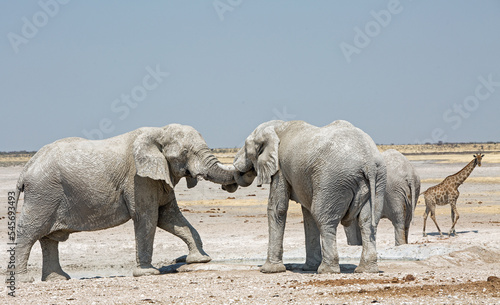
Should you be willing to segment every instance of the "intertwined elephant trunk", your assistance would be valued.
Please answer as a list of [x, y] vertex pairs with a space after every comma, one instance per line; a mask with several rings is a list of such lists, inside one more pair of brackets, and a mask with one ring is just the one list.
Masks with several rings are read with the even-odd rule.
[[233, 192], [237, 189], [238, 185], [244, 187], [248, 186], [252, 183], [256, 173], [252, 170], [245, 173], [240, 172], [231, 164], [222, 164], [214, 155], [210, 153], [208, 147], [206, 149], [202, 149], [197, 153], [202, 156], [203, 178], [207, 180], [211, 181], [215, 183], [222, 184], [224, 189], [228, 191]]

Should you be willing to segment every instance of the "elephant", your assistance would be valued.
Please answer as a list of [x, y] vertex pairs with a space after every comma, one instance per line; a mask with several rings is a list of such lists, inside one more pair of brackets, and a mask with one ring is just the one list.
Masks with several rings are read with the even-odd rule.
[[161, 273], [151, 263], [156, 226], [182, 239], [187, 245], [189, 252], [186, 258], [186, 263], [204, 263], [212, 260], [203, 249], [201, 239], [197, 231], [180, 212], [174, 192], [174, 187], [182, 177], [186, 178], [188, 188], [195, 187], [199, 179], [204, 179], [223, 185], [223, 189], [233, 193], [241, 183], [245, 187], [245, 176], [234, 169], [233, 165], [222, 165], [211, 152], [201, 135], [191, 126], [172, 124], [162, 127], [143, 127], [127, 133], [103, 140], [89, 140], [81, 138], [65, 138], [42, 147], [23, 168], [17, 183], [15, 198], [16, 209], [20, 193], [24, 192], [24, 202], [16, 230], [16, 276], [19, 281], [30, 282], [34, 279], [28, 276], [27, 264], [32, 246], [38, 239], [42, 250], [42, 281], [70, 279], [69, 275], [63, 271], [59, 262], [58, 243], [67, 240], [70, 234], [75, 232], [100, 230], [120, 225], [132, 219], [134, 224], [137, 266], [133, 271], [134, 276], [151, 275]]
[[[407, 158], [395, 149], [389, 149], [382, 153], [386, 165], [387, 175], [387, 181], [383, 207], [376, 216], [376, 221], [377, 227], [381, 218], [388, 218], [392, 223], [394, 227], [395, 237], [395, 245], [397, 246], [408, 243], [409, 230], [420, 192], [420, 178], [418, 174]], [[349, 245], [361, 245], [361, 238], [360, 229], [356, 220], [350, 226], [344, 227], [347, 239]]]
[[316, 271], [320, 273], [339, 273], [340, 269], [336, 238], [338, 223], [347, 225], [359, 216], [361, 227], [363, 247], [360, 263], [354, 271], [359, 272], [378, 272], [376, 245], [376, 229], [374, 221], [374, 201], [383, 202], [386, 182], [386, 174], [385, 163], [373, 140], [365, 132], [346, 121], [336, 121], [324, 127], [317, 127], [302, 121], [292, 121], [286, 122], [275, 120], [260, 124], [247, 138], [243, 147], [237, 152], [233, 164], [238, 171], [245, 173], [253, 169], [256, 173], [257, 186], [270, 183], [270, 190], [267, 209], [269, 236], [267, 259], [260, 271], [264, 273], [286, 272], [286, 268], [283, 262], [283, 238], [289, 199], [301, 204], [304, 223], [306, 255], [305, 263], [299, 268], [305, 271]]

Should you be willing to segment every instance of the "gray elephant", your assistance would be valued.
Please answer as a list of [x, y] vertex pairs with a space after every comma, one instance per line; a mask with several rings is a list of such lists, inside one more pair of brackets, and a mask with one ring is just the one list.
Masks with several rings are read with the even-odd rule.
[[283, 250], [283, 237], [288, 206], [290, 199], [301, 204], [303, 214], [305, 234], [306, 260], [301, 269], [321, 273], [340, 273], [339, 259], [336, 241], [338, 223], [348, 224], [359, 216], [361, 220], [361, 232], [363, 239], [363, 249], [360, 263], [355, 272], [378, 272], [376, 245], [376, 229], [373, 216], [375, 212], [372, 207], [377, 206], [372, 201], [383, 202], [386, 180], [386, 172], [383, 159], [374, 142], [367, 134], [345, 121], [336, 121], [329, 125], [321, 128], [299, 121], [271, 121], [262, 124], [255, 129], [246, 140], [244, 146], [236, 155], [234, 165], [237, 170], [244, 173], [255, 168], [257, 175], [257, 185], [271, 183], [268, 204], [269, 245], [266, 263], [260, 268], [263, 273], [283, 272], [287, 269], [282, 262]]
[[[376, 219], [377, 227], [381, 218], [388, 218], [392, 223], [394, 227], [395, 237], [395, 245], [397, 246], [408, 243], [408, 238], [409, 230], [420, 192], [420, 178], [418, 174], [407, 158], [399, 152], [393, 149], [390, 149], [382, 153], [386, 165], [387, 173], [387, 182], [383, 209], [376, 209], [381, 212], [376, 215]], [[350, 226], [344, 227], [347, 239], [349, 245], [361, 245], [361, 232], [356, 220]]]
[[70, 233], [82, 231], [95, 231], [120, 225], [132, 219], [134, 223], [137, 267], [133, 272], [134, 276], [159, 274], [159, 270], [151, 265], [155, 230], [159, 227], [181, 238], [188, 246], [187, 264], [208, 262], [212, 259], [204, 252], [199, 234], [180, 212], [173, 189], [182, 177], [186, 177], [188, 188], [195, 187], [199, 177], [223, 185], [224, 189], [233, 192], [238, 187], [237, 182], [245, 186], [244, 177], [231, 166], [222, 165], [210, 151], [201, 135], [193, 127], [173, 124], [161, 128], [145, 127], [106, 140], [88, 140], [80, 138], [66, 138], [45, 146], [26, 164], [17, 183], [16, 206], [21, 191], [25, 193], [22, 209], [17, 228], [16, 275], [19, 281], [34, 281], [27, 275], [27, 263], [32, 246], [39, 239], [43, 257], [42, 280], [70, 279], [59, 264], [58, 243], [68, 239]]

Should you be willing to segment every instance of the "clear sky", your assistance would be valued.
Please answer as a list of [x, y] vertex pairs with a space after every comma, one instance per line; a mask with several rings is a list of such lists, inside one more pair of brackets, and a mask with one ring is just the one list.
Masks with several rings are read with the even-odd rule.
[[145, 126], [161, 126], [172, 123], [190, 124], [202, 134], [210, 147], [238, 147], [256, 126], [271, 119], [303, 120], [320, 127], [338, 119], [348, 120], [368, 133], [379, 144], [403, 144], [425, 142], [500, 142], [500, 1], [346, 1], [261, 1], [251, 0], [165, 1], [80, 1], [72, 0], [4, 1], [0, 3], [0, 76], [1, 106], [0, 151], [37, 150], [46, 144], [65, 137], [107, 138]]

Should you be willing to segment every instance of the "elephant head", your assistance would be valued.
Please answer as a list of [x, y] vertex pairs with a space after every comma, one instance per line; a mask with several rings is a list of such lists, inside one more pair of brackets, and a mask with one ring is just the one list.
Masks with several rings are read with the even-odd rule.
[[246, 173], [253, 170], [254, 175], [247, 174], [246, 181], [251, 183], [256, 174], [257, 180], [257, 185], [268, 184], [271, 182], [271, 177], [279, 170], [278, 151], [280, 140], [275, 130], [285, 122], [278, 120], [274, 120], [259, 125], [247, 138], [244, 146], [238, 152], [235, 157], [234, 166], [239, 173]]
[[195, 187], [199, 179], [205, 179], [222, 185], [224, 190], [231, 192], [237, 191], [238, 182], [245, 184], [244, 179], [245, 173], [237, 172], [233, 165], [223, 165], [218, 160], [211, 152], [200, 133], [190, 126], [176, 124], [172, 124], [161, 128], [141, 128], [138, 135], [133, 142], [133, 155], [138, 176], [147, 177], [156, 180], [162, 180], [173, 189], [180, 179], [184, 177], [186, 178], [188, 188]]

